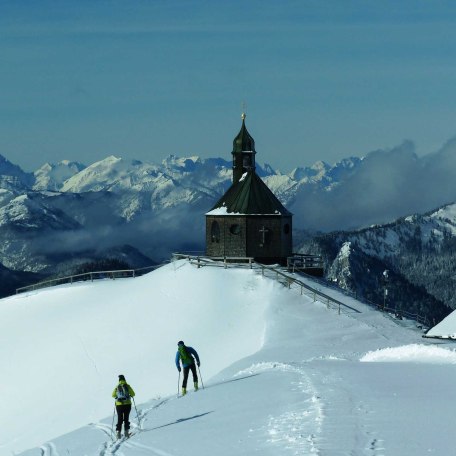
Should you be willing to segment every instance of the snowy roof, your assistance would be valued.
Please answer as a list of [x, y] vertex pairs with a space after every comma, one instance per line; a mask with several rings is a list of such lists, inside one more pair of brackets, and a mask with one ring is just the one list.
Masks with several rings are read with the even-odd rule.
[[456, 339], [456, 311], [454, 311], [450, 314], [439, 323], [427, 332], [426, 337], [431, 337], [449, 339]]

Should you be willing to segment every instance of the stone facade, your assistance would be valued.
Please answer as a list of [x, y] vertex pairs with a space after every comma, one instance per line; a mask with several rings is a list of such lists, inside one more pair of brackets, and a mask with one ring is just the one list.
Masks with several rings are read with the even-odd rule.
[[292, 216], [242, 215], [234, 216], [206, 216], [206, 255], [214, 257], [252, 257], [260, 261], [267, 263], [284, 262], [292, 253]]

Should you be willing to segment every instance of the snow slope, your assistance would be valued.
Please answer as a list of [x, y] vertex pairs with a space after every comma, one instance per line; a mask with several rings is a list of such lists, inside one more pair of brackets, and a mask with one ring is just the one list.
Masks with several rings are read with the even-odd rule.
[[[142, 277], [112, 281], [74, 284], [11, 297], [0, 301], [0, 364], [2, 368], [1, 389], [9, 391], [0, 408], [0, 455], [23, 450], [94, 420], [100, 419], [112, 412], [111, 393], [121, 372], [138, 392], [138, 401], [143, 401], [157, 395], [169, 394], [177, 389], [177, 371], [174, 365], [176, 342], [182, 339], [199, 350], [205, 375], [210, 377], [231, 363], [258, 350], [263, 342], [264, 322], [262, 316], [272, 284], [261, 286], [262, 278], [233, 269], [223, 275], [223, 283], [219, 278], [220, 271], [213, 269], [202, 272], [185, 263], [174, 263]], [[224, 299], [217, 299], [221, 292]]]
[[[342, 309], [342, 313], [284, 286], [249, 269], [196, 268], [181, 260], [139, 278], [62, 287], [1, 300], [0, 333], [6, 338], [0, 349], [0, 359], [6, 373], [1, 381], [16, 394], [1, 408], [1, 454], [8, 455], [36, 445], [23, 456], [92, 455], [227, 455], [407, 455], [452, 454], [456, 443], [452, 427], [454, 415], [456, 354], [450, 342], [425, 340], [411, 322], [395, 320], [333, 290], [326, 290], [352, 307]], [[136, 390], [140, 424], [132, 412], [134, 436], [127, 441], [111, 442], [112, 406], [111, 394], [118, 374], [123, 372]], [[176, 341], [182, 339], [199, 350], [205, 389], [177, 399], [177, 372], [173, 364]]]

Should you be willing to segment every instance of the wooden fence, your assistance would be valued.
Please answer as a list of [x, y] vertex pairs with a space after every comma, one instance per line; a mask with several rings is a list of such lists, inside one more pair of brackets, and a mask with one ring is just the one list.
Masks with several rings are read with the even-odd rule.
[[282, 268], [264, 265], [256, 262], [251, 257], [232, 257], [220, 258], [219, 261], [213, 261], [216, 259], [202, 256], [195, 256], [188, 254], [172, 254], [176, 258], [183, 258], [187, 259], [198, 267], [206, 266], [221, 267], [247, 267], [261, 270], [262, 275], [271, 277], [281, 282], [290, 289], [294, 288], [299, 290], [301, 294], [305, 294], [312, 297], [315, 302], [318, 296], [320, 301], [326, 304], [328, 308], [335, 308], [339, 313], [362, 313], [358, 310], [305, 283], [294, 275], [296, 274], [306, 277], [323, 286], [331, 288], [379, 310], [393, 315], [398, 319], [406, 318], [417, 322], [419, 327], [426, 328], [432, 323], [426, 315], [405, 311], [382, 304], [375, 303], [369, 300], [361, 298], [350, 292], [324, 280], [295, 269], [292, 276]]
[[[185, 253], [172, 253], [172, 260], [185, 259], [198, 267], [208, 266], [225, 268], [234, 267], [244, 267], [261, 270], [262, 275], [274, 278], [290, 289], [294, 288], [299, 290], [301, 295], [305, 294], [312, 297], [315, 302], [318, 296], [320, 301], [326, 304], [328, 308], [335, 308], [338, 312], [355, 313], [360, 313], [360, 311], [336, 299], [305, 283], [294, 275], [287, 274], [283, 268], [265, 265], [255, 262], [253, 257], [207, 257], [202, 254], [205, 252], [187, 252]], [[24, 292], [69, 283], [107, 279], [114, 279], [140, 276], [167, 263], [136, 269], [108, 271], [97, 271], [63, 277], [59, 277], [16, 289], [16, 293]], [[308, 277], [326, 287], [332, 288], [354, 298], [379, 310], [393, 314], [400, 319], [404, 317], [415, 321], [424, 327], [428, 326], [432, 323], [426, 316], [393, 308], [364, 299], [358, 297], [354, 294], [322, 279], [297, 271], [297, 273]]]
[[117, 270], [105, 271], [96, 271], [62, 277], [58, 277], [27, 286], [16, 289], [16, 294], [29, 291], [50, 287], [67, 283], [73, 284], [72, 283], [84, 281], [91, 281], [105, 279], [114, 279], [140, 276], [161, 266], [162, 265], [157, 265], [136, 269]]
[[183, 254], [175, 253], [172, 258], [181, 259], [187, 259], [190, 263], [195, 265], [199, 268], [205, 266], [229, 268], [230, 267], [246, 267], [260, 271], [263, 276], [268, 276], [277, 280], [285, 285], [290, 289], [295, 288], [300, 290], [301, 295], [306, 294], [312, 297], [315, 302], [318, 296], [320, 301], [325, 303], [329, 309], [331, 307], [338, 310], [339, 313], [343, 312], [354, 313], [360, 313], [360, 311], [306, 284], [297, 278], [289, 275], [282, 268], [264, 265], [256, 262], [250, 257], [221, 257], [218, 262], [216, 258], [210, 258], [202, 256], [195, 256], [188, 254]]

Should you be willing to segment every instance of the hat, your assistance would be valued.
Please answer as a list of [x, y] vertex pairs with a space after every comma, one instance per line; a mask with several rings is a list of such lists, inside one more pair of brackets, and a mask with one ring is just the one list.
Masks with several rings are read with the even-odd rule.
[[125, 379], [124, 375], [120, 375], [118, 376], [119, 380], [120, 381], [125, 381]]
[[183, 340], [179, 341], [177, 345], [179, 345], [177, 346], [185, 345], [183, 341], [181, 341]]

